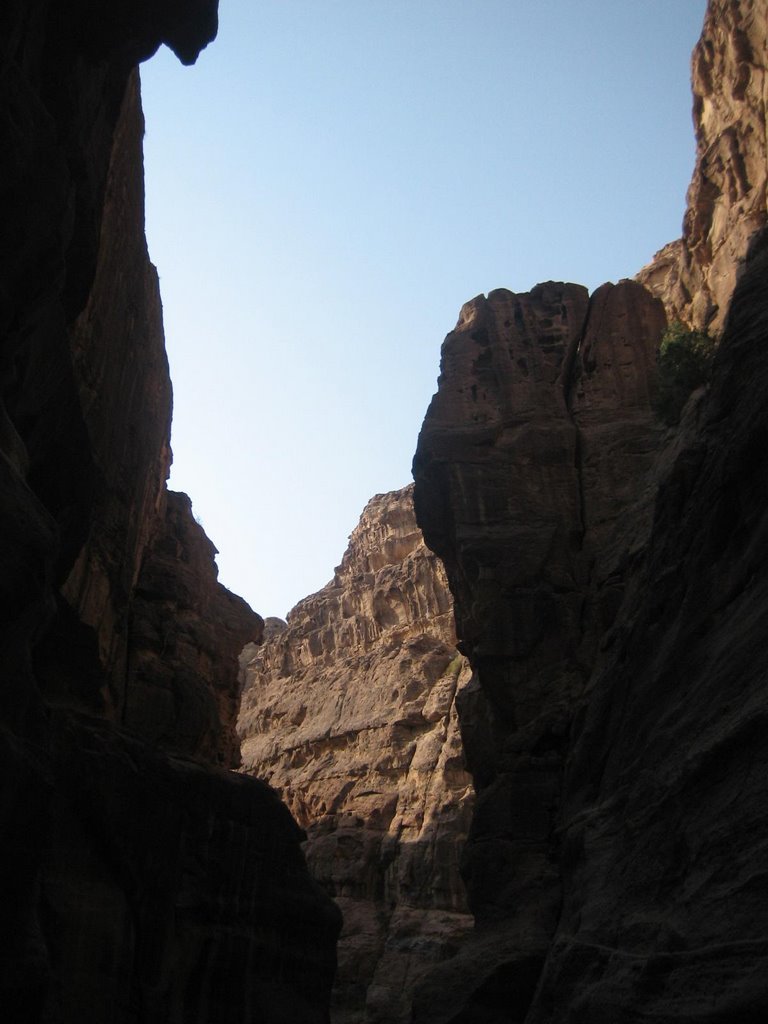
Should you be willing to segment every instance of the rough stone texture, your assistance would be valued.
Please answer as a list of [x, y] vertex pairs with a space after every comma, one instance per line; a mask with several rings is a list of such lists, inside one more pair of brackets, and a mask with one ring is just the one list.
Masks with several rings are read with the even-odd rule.
[[[456, 602], [457, 634], [478, 675], [458, 706], [467, 757], [480, 792], [462, 867], [478, 929], [474, 940], [421, 981], [415, 999], [414, 1024], [645, 1024], [725, 1024], [763, 1021], [768, 1003], [768, 886], [765, 869], [768, 822], [764, 621], [768, 610], [768, 416], [765, 405], [768, 370], [768, 232], [746, 240], [754, 226], [752, 192], [726, 187], [726, 176], [741, 174], [735, 154], [749, 154], [751, 180], [760, 193], [767, 163], [763, 104], [742, 110], [724, 139], [717, 121], [762, 82], [768, 4], [712, 2], [695, 59], [699, 139], [708, 139], [708, 173], [721, 175], [709, 210], [678, 245], [694, 284], [684, 307], [658, 287], [672, 314], [707, 323], [709, 302], [725, 303], [736, 282], [709, 388], [691, 397], [677, 430], [662, 432], [647, 408], [654, 384], [653, 345], [664, 319], [639, 286], [598, 289], [583, 327], [579, 324], [586, 296], [573, 286], [542, 285], [526, 297], [494, 292], [469, 304], [444, 344], [440, 386], [427, 415], [414, 464], [417, 514], [428, 544], [443, 557]], [[743, 47], [755, 45], [752, 59], [729, 59], [726, 43]], [[701, 214], [705, 178], [690, 192]], [[720, 245], [707, 256], [700, 240], [708, 233]], [[704, 90], [706, 59], [717, 68]], [[759, 55], [753, 34], [763, 32]], [[721, 323], [723, 307], [708, 322]]]
[[[275, 1022], [326, 1020], [338, 913], [309, 880], [298, 844], [300, 833], [263, 785], [205, 766], [205, 761], [231, 765], [236, 755], [233, 727], [238, 688], [237, 647], [260, 634], [261, 619], [217, 584], [212, 547], [194, 522], [186, 498], [166, 493], [171, 401], [156, 274], [147, 257], [143, 228], [142, 120], [135, 63], [165, 41], [190, 62], [216, 31], [214, 0], [162, 0], [158, 3], [9, 0], [0, 9], [0, 555], [0, 818], [4, 840], [0, 857], [0, 1016], [13, 1024], [81, 1024], [261, 1020]], [[169, 750], [196, 758], [196, 763], [169, 756]]]
[[574, 733], [559, 831], [563, 872], [563, 906], [529, 1024], [587, 1020], [600, 1024], [662, 1020], [687, 1024], [762, 1021], [768, 1002], [768, 883], [764, 869], [768, 839], [768, 769], [765, 620], [768, 607], [768, 477], [766, 473], [768, 352], [768, 237], [760, 237], [736, 290], [708, 392], [673, 443], [669, 468], [661, 466], [652, 533], [613, 634], [606, 637], [603, 663], [596, 667], [589, 696]]
[[426, 967], [453, 954], [471, 925], [458, 869], [459, 852], [468, 826], [472, 797], [471, 782], [463, 767], [454, 697], [467, 683], [466, 661], [456, 651], [450, 597], [440, 563], [425, 547], [412, 509], [412, 487], [373, 498], [366, 507], [331, 583], [295, 606], [286, 623], [268, 619], [264, 646], [243, 652], [245, 685], [240, 721], [244, 770], [265, 778], [281, 795], [307, 833], [306, 856], [312, 875], [336, 898], [344, 913], [333, 1019], [337, 1022], [409, 1022], [411, 991]]
[[40, 900], [46, 911], [43, 932], [55, 970], [47, 991], [43, 1020], [141, 1022], [156, 1024], [220, 1021], [321, 1022], [328, 1018], [319, 995], [328, 984], [328, 951], [338, 927], [336, 910], [325, 903], [308, 876], [299, 844], [301, 832], [275, 794], [262, 782], [161, 754], [101, 723], [56, 714], [51, 730], [56, 759], [56, 794], [50, 812], [55, 843], [43, 853]]
[[146, 554], [134, 592], [128, 643], [127, 695], [123, 721], [127, 728], [169, 751], [232, 767], [239, 764], [239, 744], [235, 731], [239, 702], [239, 685], [233, 686], [231, 666], [236, 665], [240, 650], [260, 633], [248, 604], [218, 583], [214, 558], [216, 549], [192, 516], [190, 500], [185, 494], [167, 493], [165, 519]]
[[463, 740], [479, 795], [462, 868], [479, 931], [477, 941], [441, 973], [423, 998], [422, 1019], [448, 1020], [465, 1003], [471, 1021], [496, 999], [506, 1006], [520, 983], [522, 1004], [529, 1001], [560, 911], [561, 887], [556, 832], [567, 741], [574, 710], [587, 682], [601, 635], [611, 624], [621, 599], [623, 562], [650, 524], [647, 478], [664, 432], [650, 408], [655, 379], [655, 353], [666, 321], [661, 303], [634, 281], [602, 286], [590, 299], [583, 287], [550, 282], [520, 296], [501, 289], [467, 303], [443, 347], [439, 386], [423, 426], [414, 463], [416, 511], [428, 544], [444, 559], [456, 605], [457, 634], [480, 680], [460, 703]]
[[670, 319], [680, 319], [694, 326], [720, 332], [751, 235], [768, 222], [766, 153], [768, 149], [765, 105], [768, 82], [768, 12], [761, 0], [710, 0], [701, 37], [692, 57], [693, 113], [697, 144], [696, 164], [688, 192], [682, 239], [667, 245], [637, 277], [664, 301]]

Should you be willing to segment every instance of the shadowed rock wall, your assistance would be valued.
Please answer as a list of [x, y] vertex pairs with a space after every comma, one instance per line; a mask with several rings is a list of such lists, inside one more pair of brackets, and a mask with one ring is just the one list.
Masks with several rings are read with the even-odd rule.
[[[652, 414], [654, 351], [666, 319], [658, 302], [636, 283], [604, 286], [589, 299], [576, 285], [541, 285], [528, 295], [494, 292], [467, 305], [443, 348], [439, 389], [427, 413], [414, 463], [416, 513], [428, 544], [443, 558], [456, 602], [457, 634], [480, 682], [459, 705], [466, 754], [480, 792], [462, 866], [478, 928], [474, 940], [422, 982], [416, 996], [414, 1022], [570, 1024], [758, 1022], [768, 1006], [765, 853], [768, 830], [764, 629], [768, 580], [765, 378], [768, 371], [768, 245], [764, 232], [752, 237], [767, 158], [761, 89], [767, 4], [712, 1], [694, 60], [699, 140], [708, 140], [694, 180], [685, 237], [675, 250], [691, 273], [691, 291], [682, 301], [643, 274], [676, 316], [717, 326], [734, 291], [709, 389], [691, 397], [678, 429], [665, 431]], [[755, 165], [745, 186], [737, 154]]]
[[0, 12], [0, 576], [0, 818], [4, 839], [0, 856], [0, 1002], [3, 1020], [21, 1024], [82, 1022], [295, 1021], [325, 1020], [339, 915], [306, 874], [296, 825], [265, 786], [210, 766], [236, 766], [237, 652], [261, 634], [261, 619], [217, 582], [212, 546], [193, 519], [187, 497], [167, 493], [171, 399], [156, 273], [148, 260], [143, 228], [142, 118], [135, 65], [166, 41], [189, 63], [216, 32], [216, 3], [203, 0], [103, 4], [8, 0]]
[[412, 990], [426, 968], [454, 953], [472, 926], [457, 865], [472, 809], [472, 786], [463, 764], [456, 709], [457, 696], [469, 682], [466, 661], [456, 650], [450, 595], [439, 560], [425, 548], [412, 508], [412, 487], [374, 497], [366, 507], [331, 583], [293, 608], [286, 623], [268, 619], [264, 646], [244, 651], [244, 691], [239, 724], [244, 770], [269, 780], [307, 831], [306, 855], [312, 876], [334, 897], [344, 913], [332, 1018], [336, 1024], [392, 1024], [410, 1021]]
[[480, 683], [459, 704], [462, 736], [479, 797], [461, 868], [479, 930], [475, 943], [441, 975], [435, 991], [425, 998], [424, 1019], [446, 1020], [469, 996], [457, 994], [468, 985], [476, 1014], [485, 1000], [483, 985], [499, 988], [504, 1007], [527, 1006], [557, 922], [562, 897], [557, 826], [573, 716], [590, 677], [600, 642], [621, 604], [625, 565], [650, 526], [651, 469], [664, 432], [650, 408], [655, 381], [655, 352], [666, 321], [661, 303], [634, 281], [601, 287], [591, 298], [581, 286], [548, 282], [521, 296], [500, 289], [465, 305], [443, 348], [439, 389], [427, 413], [414, 463], [416, 512], [428, 544], [444, 559], [454, 597], [459, 644], [476, 671]]

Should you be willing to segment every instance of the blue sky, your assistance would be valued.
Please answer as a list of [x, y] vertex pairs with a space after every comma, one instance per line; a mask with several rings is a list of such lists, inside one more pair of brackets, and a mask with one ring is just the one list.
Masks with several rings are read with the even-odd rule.
[[148, 242], [160, 276], [174, 393], [172, 487], [189, 492], [196, 513], [219, 550], [220, 579], [264, 615], [280, 615], [329, 580], [368, 497], [407, 484], [417, 435], [437, 379], [440, 345], [466, 299], [500, 286], [521, 292], [546, 279], [577, 281], [590, 287], [633, 275], [662, 245], [678, 236], [694, 157], [688, 60], [703, 20], [706, 0], [326, 0], [221, 0], [219, 38], [187, 69], [164, 49], [143, 67]]

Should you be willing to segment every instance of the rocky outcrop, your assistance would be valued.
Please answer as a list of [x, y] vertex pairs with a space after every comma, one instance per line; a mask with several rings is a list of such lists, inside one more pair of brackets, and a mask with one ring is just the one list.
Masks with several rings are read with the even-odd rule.
[[471, 924], [458, 871], [459, 853], [469, 821], [473, 787], [463, 765], [455, 702], [469, 680], [465, 661], [456, 650], [450, 597], [440, 563], [425, 547], [412, 510], [412, 487], [373, 498], [367, 505], [331, 583], [293, 608], [286, 623], [268, 619], [264, 646], [244, 651], [244, 689], [239, 727], [244, 770], [266, 779], [281, 795], [307, 833], [306, 856], [313, 877], [335, 897], [344, 914], [333, 1018], [335, 1022], [409, 1022], [412, 989], [427, 967], [454, 953]]
[[482, 685], [460, 707], [466, 752], [479, 794], [462, 870], [479, 929], [493, 935], [449, 967], [429, 999], [430, 1014], [467, 1003], [467, 1013], [479, 1013], [495, 986], [503, 1000], [514, 1002], [509, 975], [521, 975], [522, 1000], [529, 999], [557, 922], [561, 898], [557, 831], [569, 732], [605, 630], [609, 629], [621, 600], [624, 564], [650, 525], [651, 468], [664, 431], [651, 410], [655, 373], [655, 353], [666, 321], [661, 303], [634, 281], [601, 287], [591, 298], [581, 286], [549, 282], [522, 296], [500, 290], [464, 305], [456, 328], [444, 342], [439, 385], [423, 426], [414, 463], [416, 511], [428, 544], [444, 559], [455, 601], [457, 633]]
[[768, 600], [768, 498], [764, 456], [768, 425], [765, 411], [768, 242], [764, 235], [754, 249], [733, 298], [709, 391], [668, 453], [670, 465], [660, 467], [653, 528], [644, 556], [629, 580], [627, 599], [593, 674], [590, 692], [573, 733], [559, 832], [564, 903], [529, 1022], [572, 1021], [572, 1006], [594, 1021], [759, 1021], [768, 1005], [765, 850], [768, 827], [768, 753], [763, 726], [766, 714], [764, 622]]
[[692, 57], [693, 113], [697, 145], [696, 165], [688, 192], [682, 239], [667, 245], [637, 277], [664, 301], [670, 320], [679, 319], [691, 325], [720, 332], [751, 235], [768, 222], [766, 184], [768, 177], [765, 99], [768, 70], [768, 14], [763, 3], [750, 0], [710, 0], [703, 31]]
[[128, 729], [164, 749], [227, 767], [239, 765], [239, 744], [235, 732], [239, 703], [239, 683], [233, 671], [243, 646], [260, 635], [260, 624], [244, 601], [218, 584], [215, 560], [216, 549], [192, 515], [189, 497], [168, 491], [164, 519], [144, 558], [132, 601], [128, 646], [129, 654], [123, 723]]
[[261, 619], [217, 583], [212, 547], [194, 522], [186, 497], [167, 493], [171, 399], [156, 273], [148, 260], [143, 229], [142, 118], [135, 65], [165, 41], [188, 63], [216, 32], [214, 0], [169, 0], [148, 4], [9, 0], [0, 10], [0, 117], [3, 215], [0, 219], [0, 618], [0, 727], [2, 851], [0, 869], [0, 1003], [4, 1020], [26, 1024], [232, 1020], [251, 1014], [269, 1022], [325, 1019], [338, 914], [308, 878], [299, 847], [300, 832], [265, 787], [210, 766], [236, 764], [237, 650], [260, 635]]
[[[690, 220], [680, 251], [693, 283], [684, 307], [657, 286], [672, 314], [715, 327], [736, 281], [709, 389], [691, 397], [678, 429], [664, 432], [653, 416], [654, 348], [665, 321], [657, 302], [636, 283], [605, 286], [591, 297], [573, 285], [542, 285], [526, 296], [495, 292], [470, 302], [444, 344], [439, 389], [427, 414], [414, 463], [416, 510], [428, 544], [443, 557], [456, 603], [457, 634], [479, 681], [459, 707], [467, 758], [480, 792], [462, 866], [478, 931], [455, 959], [435, 968], [416, 992], [414, 1022], [526, 1024], [759, 1021], [767, 1007], [764, 848], [768, 827], [763, 628], [768, 587], [765, 454], [768, 237], [764, 231], [745, 244], [754, 225], [751, 189], [725, 186], [712, 197], [710, 226]], [[742, 57], [768, 14], [766, 5], [712, 2], [695, 60], [701, 90], [705, 57], [739, 78], [712, 79], [697, 106], [700, 139], [709, 138], [718, 117], [759, 83], [765, 46], [744, 64], [724, 62], [724, 39], [740, 40]], [[732, 130], [732, 151], [713, 141], [706, 166], [739, 177], [733, 154], [749, 152], [766, 167], [765, 133], [746, 112]], [[720, 245], [706, 255], [699, 231]]]

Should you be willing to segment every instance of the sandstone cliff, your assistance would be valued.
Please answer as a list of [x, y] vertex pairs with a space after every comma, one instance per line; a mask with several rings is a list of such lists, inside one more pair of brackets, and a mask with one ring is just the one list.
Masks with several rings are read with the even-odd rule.
[[[443, 347], [439, 388], [425, 419], [414, 464], [416, 509], [427, 543], [443, 558], [456, 604], [457, 634], [481, 685], [459, 708], [467, 756], [479, 793], [462, 867], [478, 931], [455, 959], [435, 969], [417, 991], [414, 1021], [624, 1024], [763, 1020], [767, 1003], [764, 851], [768, 826], [763, 634], [768, 568], [765, 381], [768, 328], [768, 241], [764, 232], [745, 242], [763, 216], [766, 152], [762, 89], [767, 4], [712, 2], [694, 61], [700, 153], [684, 240], [673, 249], [689, 276], [690, 294], [669, 290], [658, 270], [640, 276], [663, 297], [670, 314], [717, 326], [736, 283], [708, 391], [691, 397], [678, 430], [665, 431], [653, 416], [654, 350], [666, 318], [658, 302], [636, 282], [603, 287], [589, 299], [578, 286], [548, 283], [523, 296], [498, 291], [469, 302]], [[738, 154], [755, 168], [744, 178]]]
[[[583, 287], [549, 282], [522, 296], [500, 290], [466, 304], [443, 347], [439, 386], [422, 429], [414, 466], [416, 511], [427, 542], [445, 562], [455, 601], [457, 633], [482, 686], [460, 705], [465, 749], [479, 795], [462, 869], [480, 935], [429, 996], [430, 1015], [441, 1002], [445, 1012], [467, 1000], [470, 1015], [498, 1000], [498, 1015], [529, 1000], [557, 922], [562, 897], [557, 826], [573, 716], [586, 687], [603, 636], [621, 603], [625, 566], [650, 526], [653, 462], [665, 431], [651, 410], [656, 350], [666, 320], [661, 303], [634, 281], [601, 287], [590, 299]], [[457, 995], [466, 983], [472, 994]]]
[[412, 509], [412, 487], [373, 498], [367, 505], [331, 583], [293, 608], [286, 623], [269, 619], [264, 646], [244, 651], [244, 690], [239, 724], [244, 770], [270, 781], [307, 832], [306, 857], [313, 876], [335, 897], [344, 914], [333, 1016], [335, 1022], [408, 1022], [412, 989], [426, 967], [452, 954], [471, 926], [457, 862], [469, 820], [473, 789], [463, 766], [455, 700], [468, 681], [465, 661], [456, 650], [450, 597], [440, 563], [425, 547]]
[[763, 3], [750, 0], [710, 0], [703, 31], [692, 57], [693, 113], [697, 147], [696, 165], [688, 192], [682, 238], [664, 247], [637, 278], [664, 301], [670, 317], [697, 327], [708, 327], [718, 333], [722, 328], [737, 276], [744, 262], [750, 236], [768, 222], [766, 154], [768, 147], [765, 106], [768, 74], [768, 14]]
[[142, 118], [135, 65], [165, 41], [190, 63], [217, 30], [215, 0], [165, 0], [152, 4], [9, 0], [0, 10], [0, 108], [2, 207], [0, 226], [0, 599], [2, 891], [0, 980], [2, 1019], [24, 1023], [237, 1020], [249, 1013], [267, 1021], [324, 1020], [338, 914], [307, 877], [295, 823], [264, 786], [209, 766], [236, 764], [237, 651], [260, 635], [261, 619], [217, 583], [212, 547], [194, 522], [187, 498], [167, 493], [171, 400], [156, 274], [148, 259], [143, 228]]

